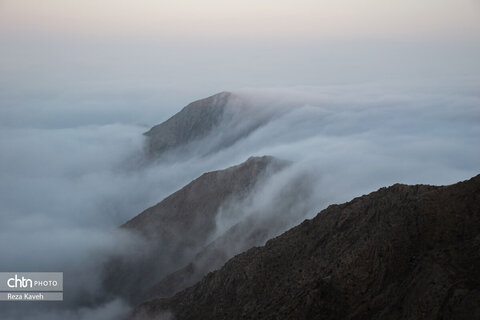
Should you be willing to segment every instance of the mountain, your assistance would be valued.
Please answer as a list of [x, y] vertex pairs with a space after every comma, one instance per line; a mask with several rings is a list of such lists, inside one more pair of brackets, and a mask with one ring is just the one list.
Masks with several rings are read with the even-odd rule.
[[480, 319], [480, 176], [450, 186], [404, 185], [396, 184], [340, 205], [331, 205], [316, 216], [266, 243], [264, 247], [255, 247], [229, 260], [220, 270], [210, 273], [199, 282], [170, 298], [154, 299], [139, 305], [130, 316], [130, 320], [170, 313], [176, 320], [189, 319]]
[[193, 154], [203, 156], [227, 147], [244, 138], [271, 119], [274, 115], [283, 112], [281, 108], [274, 108], [265, 101], [260, 103], [253, 101], [244, 95], [235, 94], [228, 92], [222, 92], [191, 103], [167, 120], [153, 127], [143, 134], [147, 137], [146, 152], [149, 159], [161, 158], [171, 152], [179, 153], [184, 156]]
[[[305, 205], [298, 206], [298, 202], [305, 202], [311, 194], [311, 179], [303, 174], [298, 174], [293, 178], [289, 176], [287, 171], [279, 170], [286, 166], [286, 162], [272, 159], [278, 164], [265, 181], [261, 183], [244, 199], [237, 199], [228, 205], [224, 205], [217, 211], [215, 219], [218, 227], [210, 242], [201, 248], [188, 264], [166, 276], [145, 292], [144, 300], [156, 297], [168, 297], [201, 280], [208, 272], [218, 269], [230, 258], [254, 246], [263, 245], [268, 239], [279, 234], [303, 220], [309, 211]], [[269, 206], [258, 205], [259, 200], [263, 205], [267, 199]], [[210, 201], [207, 197], [201, 201]], [[289, 178], [285, 180], [285, 172]], [[195, 239], [201, 239], [197, 235]], [[192, 233], [189, 230], [186, 234]]]
[[178, 148], [207, 135], [218, 125], [222, 119], [227, 104], [232, 95], [230, 92], [222, 92], [212, 96], [190, 103], [179, 112], [164, 122], [151, 128], [148, 132], [143, 134], [148, 137], [148, 154], [160, 154], [172, 149]]
[[150, 288], [144, 295], [145, 299], [157, 297], [168, 297], [194, 284], [203, 278], [206, 274], [219, 268], [230, 258], [254, 246], [264, 244], [271, 236], [276, 235], [280, 232], [285, 230], [289, 225], [279, 219], [276, 221], [273, 217], [263, 221], [254, 216], [245, 219], [237, 223], [199, 251], [188, 265], [168, 275]]
[[[265, 179], [284, 168], [288, 163], [268, 156], [261, 157], [251, 157], [241, 164], [222, 170], [205, 173], [152, 207], [147, 209], [122, 225], [120, 229], [142, 240], [139, 246], [124, 256], [113, 257], [105, 268], [105, 279], [104, 283], [109, 292], [114, 292], [130, 299], [140, 297], [143, 291], [151, 287], [165, 276], [190, 263], [198, 263], [199, 259], [195, 258], [200, 252], [205, 251], [209, 244], [214, 243], [217, 237], [221, 237], [224, 231], [217, 227], [217, 222], [219, 212], [231, 203], [242, 201], [246, 197]], [[239, 242], [249, 243], [248, 247], [241, 246], [242, 251], [253, 245], [259, 244], [252, 239], [245, 239], [246, 232], [240, 237], [234, 238]], [[243, 213], [241, 208], [231, 208], [229, 214], [240, 219]], [[205, 275], [210, 269], [197, 268], [201, 276]], [[230, 242], [224, 241], [219, 244], [217, 249], [223, 248]], [[222, 264], [232, 256], [226, 255], [219, 260]], [[250, 232], [258, 230], [262, 225], [249, 227]], [[237, 228], [245, 225], [245, 221], [239, 221]]]
[[215, 227], [215, 217], [222, 204], [229, 200], [239, 200], [250, 192], [258, 181], [270, 174], [284, 167], [287, 163], [266, 155], [262, 157], [251, 157], [241, 164], [222, 170], [205, 173], [198, 178], [152, 207], [147, 209], [121, 226], [122, 228], [134, 231], [143, 235], [148, 238], [159, 239], [166, 242], [177, 234], [182, 234], [182, 242], [195, 244], [199, 244], [201, 238], [214, 231]]

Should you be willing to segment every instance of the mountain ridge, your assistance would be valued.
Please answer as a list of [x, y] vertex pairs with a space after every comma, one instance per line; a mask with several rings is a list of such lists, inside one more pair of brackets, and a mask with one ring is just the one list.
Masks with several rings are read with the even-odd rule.
[[271, 120], [285, 113], [289, 109], [266, 99], [253, 99], [247, 94], [224, 91], [193, 102], [184, 107], [180, 111], [161, 123], [154, 126], [144, 134], [146, 141], [144, 150], [145, 160], [162, 160], [167, 159], [174, 160], [179, 157], [196, 156], [202, 157], [232, 146], [239, 141], [245, 138]]
[[480, 317], [480, 215], [480, 174], [468, 180], [447, 186], [408, 185], [396, 184], [357, 198], [343, 204], [331, 205], [311, 219], [268, 241], [265, 246], [253, 248], [229, 260], [220, 270], [210, 273], [196, 284], [169, 298], [151, 300], [139, 305], [130, 316], [130, 320], [170, 312], [177, 320], [202, 318], [215, 319], [461, 319]]
[[[106, 266], [104, 271], [105, 279], [104, 284], [109, 292], [116, 292], [126, 297], [136, 299], [141, 296], [143, 291], [148, 288], [168, 274], [177, 270], [187, 264], [195, 261], [195, 255], [217, 237], [222, 235], [217, 229], [217, 216], [221, 207], [231, 202], [240, 201], [249, 195], [257, 185], [274, 173], [283, 169], [289, 163], [270, 156], [249, 158], [240, 164], [223, 169], [205, 173], [170, 195], [152, 207], [148, 208], [123, 224], [119, 228], [139, 240], [136, 249], [125, 254], [113, 257]], [[232, 215], [241, 215], [241, 210], [233, 210]], [[137, 292], [133, 297], [131, 292]], [[225, 241], [223, 245], [229, 244]]]
[[230, 92], [224, 91], [213, 95], [190, 103], [173, 116], [161, 123], [154, 126], [143, 134], [148, 138], [147, 147], [147, 154], [153, 156], [157, 156], [163, 153], [186, 145], [207, 135], [218, 125], [222, 118], [227, 104], [232, 95]]

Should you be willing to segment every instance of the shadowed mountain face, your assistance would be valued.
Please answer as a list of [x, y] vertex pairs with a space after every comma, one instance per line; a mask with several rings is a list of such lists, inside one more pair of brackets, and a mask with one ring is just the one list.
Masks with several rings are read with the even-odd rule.
[[330, 206], [311, 220], [307, 220], [261, 247], [253, 248], [231, 259], [219, 270], [209, 274], [195, 285], [170, 298], [152, 300], [137, 307], [130, 318], [137, 319], [171, 313], [175, 319], [405, 319], [479, 319], [480, 313], [480, 175], [469, 180], [449, 186], [438, 187], [422, 185], [395, 185], [355, 199], [345, 204]]
[[[191, 262], [196, 262], [195, 256], [206, 249], [209, 243], [220, 237], [225, 230], [220, 230], [217, 226], [217, 216], [221, 208], [231, 202], [241, 201], [250, 194], [261, 181], [285, 167], [287, 163], [271, 157], [252, 157], [241, 164], [227, 169], [206, 173], [171, 195], [156, 205], [148, 209], [124, 224], [121, 228], [128, 231], [142, 239], [141, 246], [126, 256], [116, 257], [108, 265], [105, 271], [106, 278], [105, 284], [109, 291], [118, 293], [129, 298], [131, 294], [140, 297], [143, 290], [150, 287], [167, 274]], [[248, 236], [264, 227], [260, 224], [256, 226], [250, 225], [245, 220], [238, 223], [237, 230], [244, 229], [249, 226], [249, 231], [242, 233], [242, 237], [232, 238], [241, 243], [245, 242], [248, 246], [241, 246], [242, 251], [257, 243]], [[232, 210], [231, 215], [243, 216], [241, 210]], [[226, 245], [230, 242], [224, 241], [217, 246], [227, 251]], [[230, 256], [221, 256], [220, 262], [224, 263]], [[207, 273], [199, 268], [200, 277]], [[218, 262], [214, 264], [212, 260], [212, 266], [218, 266]], [[207, 257], [212, 258], [212, 254]]]
[[261, 245], [271, 237], [286, 229], [290, 224], [278, 219], [272, 215], [265, 219], [258, 219], [257, 215], [246, 218], [227, 230], [220, 236], [204, 247], [199, 251], [188, 265], [170, 274], [157, 283], [145, 293], [145, 300], [155, 297], [168, 297], [188, 287], [193, 285], [204, 277], [207, 273], [218, 269], [230, 258], [254, 246]]

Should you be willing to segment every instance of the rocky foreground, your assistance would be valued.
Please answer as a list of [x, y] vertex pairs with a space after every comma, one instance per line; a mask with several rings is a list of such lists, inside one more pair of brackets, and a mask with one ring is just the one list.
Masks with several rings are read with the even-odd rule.
[[172, 297], [151, 300], [140, 305], [130, 314], [129, 319], [145, 319], [166, 316], [179, 320], [184, 319], [480, 319], [480, 175], [467, 181], [440, 187], [421, 185], [410, 186], [397, 184], [358, 198], [344, 204], [330, 206], [311, 219], [267, 242], [265, 246], [253, 248], [229, 260], [220, 270], [210, 273], [199, 282]]

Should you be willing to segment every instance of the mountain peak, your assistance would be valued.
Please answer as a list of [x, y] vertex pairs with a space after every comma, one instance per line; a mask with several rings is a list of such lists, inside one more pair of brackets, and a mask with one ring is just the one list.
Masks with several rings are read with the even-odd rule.
[[[204, 223], [211, 222], [212, 215], [214, 215], [219, 207], [228, 197], [234, 195], [239, 198], [245, 191], [250, 190], [261, 177], [264, 172], [270, 167], [275, 170], [281, 169], [287, 162], [271, 156], [252, 157], [237, 165], [221, 170], [207, 172], [191, 182], [159, 203], [143, 212], [126, 223], [122, 227], [124, 228], [141, 231], [145, 234], [151, 233], [156, 234], [162, 229], [162, 224], [166, 221], [174, 222], [180, 225], [188, 224], [199, 218]], [[206, 231], [202, 229], [201, 232]]]
[[200, 100], [195, 101], [187, 105], [179, 112], [167, 120], [153, 127], [148, 131], [143, 134], [148, 137], [147, 153], [151, 155], [159, 155], [164, 152], [184, 146], [207, 135], [218, 125], [221, 120], [227, 104], [232, 96], [230, 92], [224, 91]]

